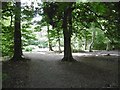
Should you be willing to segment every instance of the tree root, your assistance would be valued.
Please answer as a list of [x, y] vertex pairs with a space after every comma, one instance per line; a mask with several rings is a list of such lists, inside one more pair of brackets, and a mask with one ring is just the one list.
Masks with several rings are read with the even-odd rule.
[[67, 59], [69, 58], [64, 58], [60, 61], [67, 62], [76, 62], [78, 61], [73, 58]]

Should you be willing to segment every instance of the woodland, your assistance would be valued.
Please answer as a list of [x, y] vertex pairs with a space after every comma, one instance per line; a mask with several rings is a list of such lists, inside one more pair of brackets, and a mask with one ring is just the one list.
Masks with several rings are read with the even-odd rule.
[[[2, 82], [4, 88], [20, 88], [29, 87], [33, 88], [37, 87], [39, 88], [44, 87], [50, 88], [50, 87], [54, 88], [59, 87], [71, 88], [78, 87], [76, 88], [91, 87], [118, 87], [118, 61], [120, 46], [120, 23], [119, 25], [120, 17], [120, 3], [116, 2], [28, 2], [24, 3], [11, 1], [12, 2], [2, 2], [1, 14], [2, 13], [0, 22], [1, 26], [1, 39], [2, 43], [0, 43], [2, 56]], [[73, 55], [77, 53], [78, 57]], [[78, 55], [85, 54], [82, 56]], [[89, 53], [91, 55], [89, 58]]]

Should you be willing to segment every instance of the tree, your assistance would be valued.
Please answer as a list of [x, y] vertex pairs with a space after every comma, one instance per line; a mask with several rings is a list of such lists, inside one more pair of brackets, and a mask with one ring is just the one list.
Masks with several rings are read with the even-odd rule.
[[72, 56], [71, 47], [71, 41], [72, 27], [72, 7], [71, 7], [73, 3], [70, 3], [68, 7], [65, 9], [63, 17], [63, 27], [64, 41], [64, 56], [62, 60], [65, 61], [75, 61]]
[[59, 53], [63, 52], [62, 51], [60, 47], [61, 47], [60, 36], [60, 29], [59, 31], [57, 27], [57, 37], [58, 45]]
[[92, 50], [95, 38], [95, 30], [93, 30], [92, 35], [92, 40], [89, 47], [89, 52], [92, 52]]
[[18, 61], [16, 60], [21, 60], [22, 58], [22, 50], [21, 45], [22, 47], [21, 38], [21, 25], [20, 21], [21, 15], [21, 2], [16, 2], [15, 6], [16, 4], [15, 9], [15, 19], [14, 32], [14, 55], [12, 59], [13, 60]]
[[47, 23], [47, 27], [48, 39], [49, 51], [53, 51], [52, 46], [52, 41], [50, 35], [49, 23], [48, 25]]
[[[95, 39], [94, 42], [93, 49], [102, 48], [97, 45], [107, 45], [106, 41], [105, 43], [105, 39], [102, 42], [100, 38], [104, 34], [103, 38], [106, 38], [107, 38], [111, 41], [109, 43], [111, 48], [113, 46], [116, 48], [120, 48], [120, 42], [119, 44], [120, 37], [119, 28], [120, 26], [118, 22], [119, 22], [119, 4], [115, 3], [67, 3], [61, 2], [63, 3], [49, 2], [48, 3], [44, 3], [36, 9], [38, 11], [35, 11], [33, 2], [31, 6], [23, 6], [23, 8], [20, 12], [20, 5], [16, 3], [16, 7], [12, 7], [15, 5], [13, 4], [9, 4], [4, 6], [2, 13], [2, 19], [4, 20], [9, 19], [4, 24], [1, 20], [1, 22], [3, 25], [2, 29], [2, 33], [3, 37], [2, 38], [3, 42], [2, 47], [5, 51], [2, 50], [5, 54], [11, 50], [12, 50], [13, 43], [13, 27], [15, 28], [14, 37], [14, 57], [20, 57], [20, 59], [22, 54], [21, 45], [21, 39], [20, 18], [20, 13], [22, 13], [22, 21], [23, 19], [22, 28], [22, 38], [26, 39], [29, 41], [23, 44], [25, 45], [29, 45], [28, 44], [31, 39], [32, 38], [28, 37], [31, 32], [30, 31], [28, 35], [28, 29], [30, 25], [34, 23], [31, 21], [36, 14], [42, 15], [44, 20], [42, 21], [41, 19], [41, 23], [45, 22], [43, 26], [48, 26], [48, 37], [50, 41], [48, 42], [51, 43], [51, 41], [53, 45], [57, 43], [58, 41], [59, 45], [58, 47], [60, 51], [60, 43], [62, 46], [61, 39], [61, 30], [63, 30], [64, 40], [64, 56], [63, 61], [74, 61], [73, 56], [72, 58], [71, 41], [72, 43], [72, 44], [77, 43], [76, 45], [73, 45], [75, 49], [77, 44], [77, 47], [79, 43], [79, 49], [81, 49], [82, 45], [86, 46], [83, 48], [87, 49], [90, 42], [92, 46], [91, 39], [92, 35], [90, 30], [92, 22], [94, 24], [94, 28], [96, 31]], [[37, 23], [37, 26], [36, 30], [40, 30], [40, 27], [43, 25]], [[99, 28], [103, 33], [98, 35], [98, 30], [97, 32], [96, 28]], [[5, 25], [7, 22], [8, 25], [8, 21], [10, 25], [6, 26]], [[24, 22], [26, 19], [27, 23], [25, 24]], [[71, 37], [75, 37], [72, 41]], [[49, 28], [49, 26], [52, 26], [52, 29]], [[12, 48], [12, 49], [7, 50], [7, 48]], [[15, 22], [15, 25], [13, 25], [13, 22]], [[15, 8], [15, 12], [13, 12], [14, 10]], [[74, 40], [75, 42], [72, 42]], [[77, 40], [74, 39], [79, 39]]]

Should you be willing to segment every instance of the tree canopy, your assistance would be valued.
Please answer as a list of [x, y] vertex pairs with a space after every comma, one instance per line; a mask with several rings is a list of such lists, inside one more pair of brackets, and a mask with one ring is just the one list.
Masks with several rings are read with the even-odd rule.
[[[97, 50], [105, 50], [120, 49], [120, 35], [119, 30], [120, 26], [119, 23], [120, 17], [119, 8], [120, 4], [116, 2], [89, 2], [85, 3], [81, 2], [49, 2], [37, 3], [37, 7], [34, 6], [35, 2], [31, 2], [31, 5], [23, 4], [20, 6], [21, 10], [18, 8], [14, 2], [2, 2], [2, 17], [1, 21], [2, 27], [2, 50], [3, 56], [13, 56], [13, 52], [15, 52], [15, 42], [19, 42], [21, 40], [15, 41], [13, 40], [18, 38], [14, 35], [19, 36], [17, 35], [21, 33], [20, 38], [22, 39], [20, 48], [24, 50], [26, 46], [31, 45], [35, 45], [35, 41], [39, 41], [34, 33], [35, 32], [41, 32], [43, 27], [47, 27], [47, 36], [48, 40], [46, 44], [45, 40], [43, 45], [43, 41], [37, 43], [36, 46], [40, 46], [41, 42], [42, 44], [42, 45], [49, 48], [49, 50], [54, 50], [53, 47], [58, 47], [58, 48], [61, 53], [62, 49], [60, 48], [64, 46], [64, 56], [63, 60], [67, 61], [71, 61], [74, 60], [72, 56], [72, 52], [83, 50], [90, 50], [88, 51]], [[20, 29], [18, 33], [15, 32], [15, 22], [18, 22], [18, 16], [20, 19], [20, 27], [16, 26], [16, 30]], [[43, 19], [37, 21], [33, 21], [33, 19], [38, 16], [39, 16]]]

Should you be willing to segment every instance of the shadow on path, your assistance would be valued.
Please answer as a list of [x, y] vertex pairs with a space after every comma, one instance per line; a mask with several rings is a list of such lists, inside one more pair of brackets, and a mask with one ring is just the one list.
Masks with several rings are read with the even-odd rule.
[[107, 87], [117, 87], [118, 85], [118, 61], [116, 56], [106, 57], [108, 56], [102, 57], [88, 56], [74, 56], [74, 58], [79, 62], [70, 63], [72, 62], [61, 62], [60, 60], [62, 59], [63, 55], [48, 54], [32, 53], [25, 53], [25, 56], [31, 59], [31, 61], [23, 62], [4, 62], [2, 66], [3, 66], [3, 72], [4, 76], [3, 83], [3, 88], [11, 88], [9, 87], [16, 88], [72, 88], [93, 88], [98, 87], [96, 88]]

